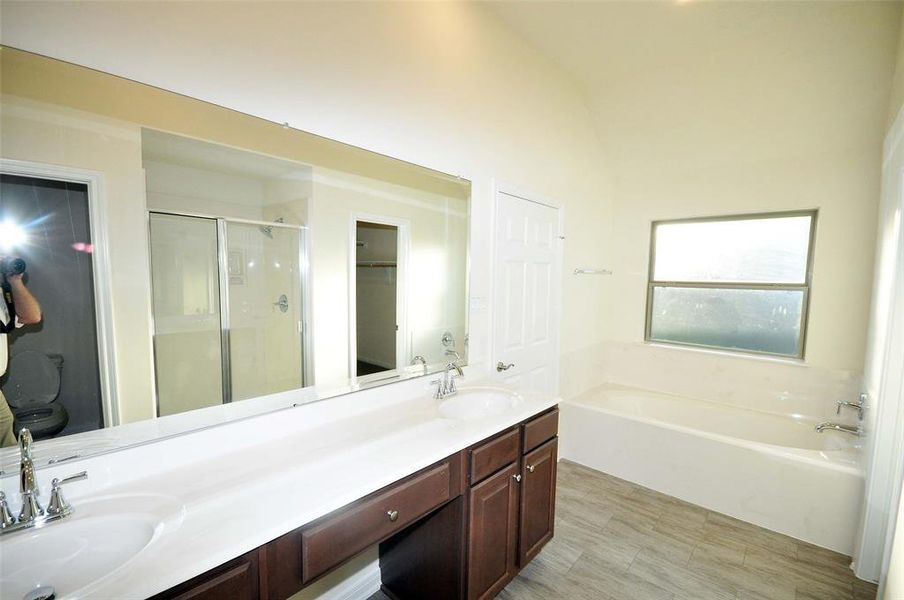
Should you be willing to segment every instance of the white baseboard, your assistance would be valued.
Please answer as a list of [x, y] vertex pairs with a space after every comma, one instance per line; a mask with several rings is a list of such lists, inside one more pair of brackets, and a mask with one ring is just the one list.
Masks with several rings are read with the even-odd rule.
[[365, 600], [381, 588], [381, 574], [378, 561], [374, 560], [365, 567], [318, 596], [316, 600]]

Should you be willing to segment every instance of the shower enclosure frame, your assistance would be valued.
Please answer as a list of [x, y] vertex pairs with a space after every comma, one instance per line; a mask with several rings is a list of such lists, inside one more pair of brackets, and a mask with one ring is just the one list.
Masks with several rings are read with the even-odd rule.
[[[302, 355], [300, 369], [302, 388], [313, 384], [313, 366], [311, 324], [310, 256], [310, 236], [306, 234], [310, 228], [304, 225], [247, 219], [200, 213], [162, 209], [148, 209], [146, 217], [147, 221], [149, 262], [152, 256], [151, 221], [152, 215], [164, 215], [178, 217], [204, 219], [215, 222], [217, 235], [217, 264], [219, 307], [222, 390], [223, 404], [233, 403], [232, 384], [232, 366], [230, 336], [228, 242], [227, 227], [230, 223], [295, 230], [299, 232], [298, 256], [299, 282], [299, 310], [301, 318], [300, 345]], [[151, 321], [155, 382], [154, 391], [156, 414], [160, 417], [160, 403], [156, 354], [156, 315], [152, 301], [151, 306]], [[149, 268], [151, 294], [153, 299], [153, 270]]]

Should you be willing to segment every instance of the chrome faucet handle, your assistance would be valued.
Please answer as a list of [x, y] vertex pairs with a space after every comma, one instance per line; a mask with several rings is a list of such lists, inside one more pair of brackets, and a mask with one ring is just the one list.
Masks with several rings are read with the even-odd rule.
[[866, 407], [863, 401], [865, 396], [861, 394], [861, 398], [860, 402], [851, 402], [843, 400], [836, 401], [836, 415], [840, 415], [842, 407], [846, 406], [857, 410], [859, 420], [863, 420], [864, 411]]
[[447, 389], [447, 394], [455, 394], [457, 391], [455, 380], [458, 376], [454, 373], [450, 373], [448, 380]]
[[4, 492], [0, 491], [0, 529], [7, 527], [15, 523], [15, 519], [12, 515], [9, 509], [5, 494]]
[[62, 486], [64, 484], [87, 479], [88, 476], [86, 471], [81, 472], [67, 477], [61, 480], [55, 477], [52, 481], [52, 487], [51, 496], [46, 513], [49, 516], [60, 516], [68, 514], [72, 510], [71, 506], [65, 499], [62, 492]]

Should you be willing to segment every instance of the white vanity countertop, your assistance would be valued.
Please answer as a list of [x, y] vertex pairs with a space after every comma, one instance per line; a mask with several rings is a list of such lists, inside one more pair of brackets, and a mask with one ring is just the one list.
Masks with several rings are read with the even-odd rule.
[[[500, 414], [473, 420], [442, 419], [422, 379], [406, 385], [399, 384], [281, 411], [165, 441], [66, 465], [66, 471], [87, 470], [94, 485], [77, 493], [75, 484], [69, 497], [76, 511], [71, 520], [79, 519], [78, 503], [116, 495], [163, 494], [171, 497], [182, 511], [169, 519], [150, 545], [123, 566], [69, 598], [145, 598], [165, 590], [247, 552], [559, 403], [559, 397], [522, 393], [522, 402]], [[39, 471], [39, 479], [59, 476], [55, 469]]]

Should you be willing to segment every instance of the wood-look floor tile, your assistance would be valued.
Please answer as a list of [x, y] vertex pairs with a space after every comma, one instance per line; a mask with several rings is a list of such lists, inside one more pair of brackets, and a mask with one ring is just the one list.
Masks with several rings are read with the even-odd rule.
[[642, 550], [635, 559], [629, 568], [627, 572], [675, 594], [683, 595], [703, 600], [736, 600], [736, 589], [728, 583], [715, 577], [688, 569], [660, 559], [646, 550]]
[[727, 568], [737, 567], [743, 565], [746, 552], [746, 545], [742, 543], [729, 540], [702, 540], [694, 549], [689, 562], [692, 565], [696, 563], [710, 562], [720, 567]]
[[747, 550], [745, 557], [744, 569], [749, 569], [765, 578], [771, 578], [775, 580], [793, 582], [799, 594], [809, 594], [815, 596], [821, 596], [823, 600], [851, 600], [853, 594], [852, 581], [845, 572], [831, 572], [815, 569], [810, 565], [801, 563], [794, 559], [790, 559], [751, 545]]
[[713, 539], [720, 539], [745, 543], [750, 546], [757, 546], [773, 553], [789, 558], [796, 558], [798, 545], [796, 540], [785, 535], [762, 528], [719, 513], [709, 512], [704, 528], [704, 536]]
[[[795, 600], [796, 586], [794, 581], [786, 578], [766, 576], [761, 572], [736, 563], [739, 557], [738, 549], [726, 549], [725, 555], [719, 556], [709, 541], [699, 547], [700, 553], [696, 547], [695, 552], [688, 564], [690, 570], [716, 578], [735, 589], [739, 596], [752, 600]], [[743, 554], [746, 555], [746, 547]]]
[[[581, 540], [582, 555], [586, 555], [598, 562], [605, 565], [607, 569], [615, 573], [625, 572], [641, 549], [641, 546], [627, 539], [607, 534], [603, 529], [588, 536], [583, 530], [578, 536], [573, 536]], [[567, 535], [569, 526], [566, 522], [564, 529]]]
[[566, 593], [573, 593], [575, 598], [623, 600], [672, 600], [673, 593], [650, 580], [626, 571], [614, 572], [608, 563], [600, 561], [593, 553], [584, 553], [566, 575], [567, 585]]
[[847, 557], [705, 509], [564, 460], [559, 465], [556, 537], [538, 557], [499, 595], [506, 600], [698, 600], [710, 598], [730, 600], [875, 600], [876, 586], [853, 578]]
[[680, 566], [686, 565], [690, 558], [694, 548], [694, 544], [685, 542], [660, 532], [655, 529], [621, 517], [613, 517], [603, 530], [603, 534], [616, 539], [624, 540], [661, 559]]
[[857, 579], [853, 580], [853, 596], [855, 600], [875, 600], [877, 593], [877, 585], [873, 583]]
[[582, 554], [580, 550], [572, 547], [565, 542], [558, 541], [554, 538], [544, 548], [519, 574], [505, 589], [499, 598], [511, 598], [543, 600], [560, 597], [569, 586], [565, 576]]

